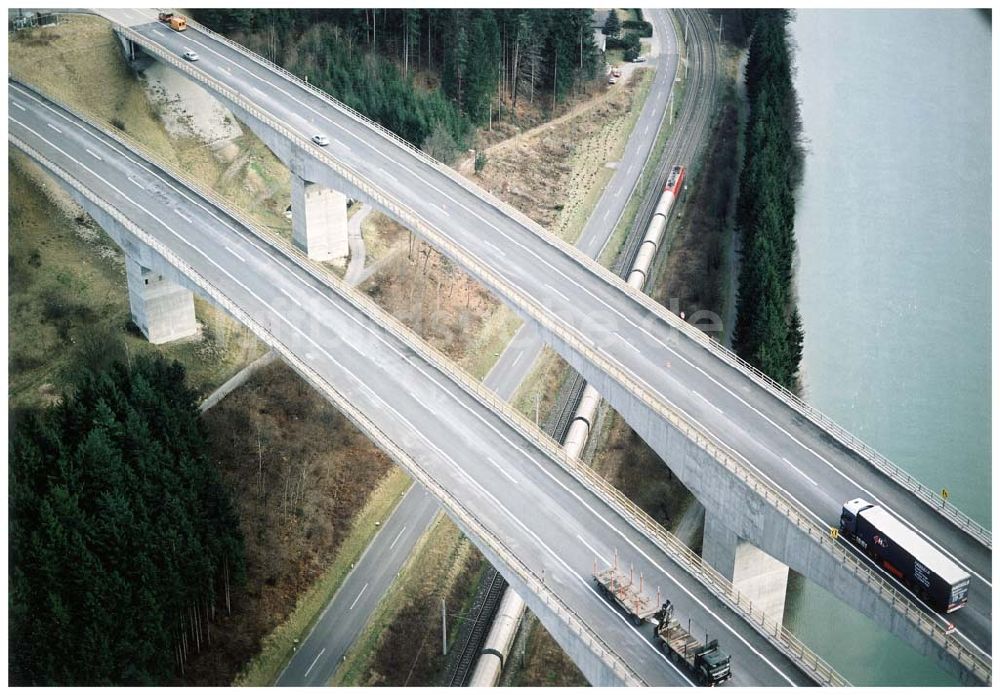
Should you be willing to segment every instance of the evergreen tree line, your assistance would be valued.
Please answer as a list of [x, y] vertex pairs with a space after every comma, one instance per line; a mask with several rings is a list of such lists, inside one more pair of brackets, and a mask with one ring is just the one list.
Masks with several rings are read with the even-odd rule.
[[195, 394], [185, 386], [183, 366], [160, 359], [141, 358], [128, 365], [116, 361], [108, 371], [82, 373], [61, 403], [45, 410], [15, 412], [9, 444], [9, 678], [17, 685], [162, 685], [182, 671], [187, 656], [211, 640], [211, 624], [217, 610], [228, 610], [230, 585], [244, 580], [243, 543], [236, 516], [216, 470], [208, 463]]
[[[472, 126], [491, 125], [494, 119], [503, 119], [522, 99], [550, 108], [596, 77], [600, 59], [592, 34], [592, 11], [563, 9], [398, 9], [310, 9], [288, 10], [246, 9], [206, 9], [194, 11], [194, 17], [209, 27], [233, 37], [292, 72], [299, 75], [418, 146], [423, 145], [432, 137], [450, 139], [456, 150], [466, 147]], [[415, 69], [439, 75], [440, 85], [429, 89], [414, 84]]]
[[792, 81], [792, 60], [787, 27], [791, 15], [785, 10], [760, 10], [754, 21], [745, 76], [750, 109], [745, 160], [741, 176], [737, 220], [742, 233], [742, 255], [734, 346], [739, 354], [786, 387], [794, 387], [802, 350], [803, 334], [794, 298], [792, 266], [795, 248], [794, 229], [795, 206], [794, 191], [801, 179], [803, 162], [798, 104]]

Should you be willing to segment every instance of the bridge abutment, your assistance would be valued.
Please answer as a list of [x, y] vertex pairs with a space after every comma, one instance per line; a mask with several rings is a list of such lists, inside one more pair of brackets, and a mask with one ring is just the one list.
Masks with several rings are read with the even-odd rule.
[[292, 179], [292, 213], [293, 243], [312, 259], [322, 261], [345, 262], [349, 254], [348, 235], [347, 197], [339, 191], [316, 182], [311, 182], [293, 174]]
[[192, 291], [172, 282], [161, 273], [144, 265], [137, 256], [126, 253], [125, 260], [130, 308], [132, 320], [152, 344], [162, 344], [194, 335], [198, 331]]
[[782, 623], [787, 589], [789, 568], [785, 565], [741, 538], [734, 532], [715, 514], [706, 514], [702, 558], [732, 582], [738, 591], [749, 598], [753, 605], [759, 608], [778, 623]]

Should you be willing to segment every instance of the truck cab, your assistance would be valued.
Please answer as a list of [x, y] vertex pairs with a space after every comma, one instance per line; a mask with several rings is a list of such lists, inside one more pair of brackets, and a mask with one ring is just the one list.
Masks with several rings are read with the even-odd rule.
[[871, 503], [861, 498], [857, 498], [844, 503], [840, 520], [840, 532], [854, 538], [857, 534], [857, 515], [862, 511], [873, 506]]
[[717, 640], [713, 640], [695, 655], [695, 668], [703, 685], [715, 685], [723, 682], [731, 678], [730, 656], [719, 649]]

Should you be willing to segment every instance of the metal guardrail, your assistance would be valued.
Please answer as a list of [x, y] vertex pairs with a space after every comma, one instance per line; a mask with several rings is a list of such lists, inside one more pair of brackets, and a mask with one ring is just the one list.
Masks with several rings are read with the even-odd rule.
[[[832, 435], [843, 445], [859, 454], [890, 478], [907, 489], [985, 546], [992, 549], [992, 533], [952, 504], [940, 498], [935, 492], [827, 416], [724, 346], [710, 339], [696, 328], [681, 320], [645, 295], [622, 283], [614, 285], [623, 290], [628, 289], [646, 300], [640, 303], [710, 350], [732, 367], [743, 371], [760, 386], [773, 390], [780, 400]], [[403, 148], [486, 203], [516, 220], [550, 244], [572, 256], [590, 270], [606, 275], [608, 270], [570, 244], [564, 243], [522, 212], [471, 183], [465, 178], [390, 130], [280, 66], [189, 18], [188, 26], [193, 27], [232, 48], [256, 63], [282, 76]]]
[[[308, 138], [293, 131], [228, 86], [210, 77], [130, 28], [115, 24], [115, 30], [142, 45], [146, 50], [197, 81], [207, 84], [233, 104], [292, 142], [297, 143], [335, 173], [434, 244], [487, 284], [493, 286], [509, 301], [542, 327], [587, 358], [593, 365], [614, 379], [655, 413], [708, 453], [796, 526], [805, 532], [852, 572], [935, 642], [960, 659], [975, 664], [977, 674], [990, 673], [990, 667], [979, 656], [947, 634], [943, 627], [933, 622], [903, 594], [829, 538], [828, 531], [809, 519], [800, 507], [752, 470], [740, 464], [735, 453], [707, 431], [689, 422], [666, 403], [652, 395], [652, 389], [586, 344], [586, 338], [579, 331], [556, 320], [537, 299], [520, 291], [468, 253], [459, 245], [442, 235], [416, 211], [387, 194], [364, 176], [334, 159], [330, 154], [312, 146]], [[670, 325], [707, 347], [719, 349], [736, 365], [745, 362], [669, 312], [573, 247], [558, 240], [524, 215], [475, 187], [420, 153], [447, 176], [536, 233], [546, 243], [567, 253], [615, 288], [626, 293]], [[489, 403], [495, 408], [506, 408], [507, 404], [490, 392]], [[268, 63], [240, 46], [241, 51], [257, 62]], [[326, 95], [327, 101], [344, 108]], [[483, 388], [477, 382], [473, 388]]]
[[148, 235], [131, 222], [124, 214], [98, 196], [70, 174], [15, 136], [9, 135], [10, 142], [105, 212], [130, 233], [157, 253], [166, 261], [188, 277], [216, 302], [257, 334], [259, 338], [280, 354], [291, 366], [324, 395], [378, 446], [425, 487], [436, 495], [455, 518], [479, 535], [487, 545], [527, 586], [560, 619], [580, 638], [587, 647], [627, 685], [647, 685], [640, 676], [630, 667], [563, 601], [544, 584], [544, 579], [524, 564], [502, 540], [477, 521], [474, 513], [440, 485], [384, 432], [316, 372], [294, 355], [281, 341], [193, 268], [156, 239]]
[[733, 367], [742, 371], [761, 387], [772, 390], [780, 400], [832, 435], [847, 448], [854, 450], [891, 479], [910, 491], [961, 529], [991, 550], [991, 533], [952, 504], [940, 498], [935, 492], [827, 416], [727, 348], [708, 338], [700, 331], [681, 320], [645, 295], [622, 282], [616, 283], [613, 274], [571, 245], [564, 243], [518, 210], [471, 183], [467, 179], [386, 128], [285, 69], [189, 18], [188, 27], [193, 27], [232, 48], [256, 63], [282, 76], [406, 150], [484, 202], [517, 221], [548, 243], [565, 252], [620, 290], [627, 291], [647, 309], [704, 346]]
[[[509, 427], [544, 453], [599, 499], [614, 501], [613, 509], [632, 527], [650, 538], [682, 568], [704, 583], [699, 565], [692, 566], [687, 557], [676, 552], [676, 547], [687, 548], [616, 489], [579, 460], [568, 457], [564, 449], [501, 398], [455, 365], [448, 357], [425, 342], [366, 296], [329, 273], [294, 246], [262, 230], [241, 211], [211, 191], [198, 184], [128, 137], [106, 129], [55, 100], [49, 99], [83, 122], [147, 160], [223, 211], [260, 241], [281, 254], [348, 303], [366, 314], [394, 337], [403, 342], [424, 361], [449, 377], [482, 404], [491, 408]], [[815, 672], [818, 682], [831, 684], [843, 680], [818, 657], [799, 643], [792, 634], [760, 632], [808, 672]], [[220, 304], [256, 331], [257, 324], [218, 290], [156, 240], [151, 238], [126, 219], [123, 225], [181, 271], [187, 273], [214, 298], [213, 291], [221, 295]], [[321, 392], [328, 394], [332, 387], [297, 358], [264, 328], [262, 340], [278, 351], [311, 382], [319, 380]], [[381, 446], [387, 436], [373, 423], [365, 425], [365, 416], [358, 411], [356, 424], [365, 432], [373, 431], [372, 439]], [[765, 626], [764, 616], [757, 616], [738, 600], [730, 606], [752, 624]], [[451, 495], [438, 485], [425, 482], [428, 475], [421, 470], [415, 477], [432, 490], [441, 490], [441, 499], [451, 499]], [[96, 203], [120, 222], [125, 215], [98, 199]], [[482, 529], [487, 542], [492, 536], [479, 524], [460, 518], [473, 529]], [[591, 629], [593, 642], [609, 652], [614, 653]], [[587, 624], [563, 603], [559, 610], [576, 617], [583, 626]], [[409, 471], [418, 465], [410, 460], [396, 459]], [[36, 152], [34, 157], [54, 169], [63, 171]], [[713, 590], [728, 581], [719, 576], [709, 588]], [[80, 184], [69, 182], [95, 198], [94, 194]], [[11, 141], [23, 149], [28, 147], [11, 135]], [[738, 597], [739, 593], [729, 584], [729, 593]], [[341, 409], [341, 400], [333, 401]], [[391, 449], [385, 451], [396, 458]]]

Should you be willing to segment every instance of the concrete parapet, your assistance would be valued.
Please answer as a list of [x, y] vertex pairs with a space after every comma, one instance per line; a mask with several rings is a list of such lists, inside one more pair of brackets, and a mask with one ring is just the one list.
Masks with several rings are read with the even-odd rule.
[[759, 608], [778, 623], [782, 623], [787, 587], [789, 568], [785, 565], [741, 538], [727, 527], [716, 514], [706, 514], [702, 557], [718, 571], [733, 582], [736, 588], [750, 600], [754, 606]]
[[349, 253], [347, 207], [347, 200], [344, 194], [331, 188], [305, 180], [298, 176], [292, 175], [292, 214], [293, 242], [312, 259], [322, 261], [344, 261]]
[[777, 506], [768, 501], [743, 477], [733, 472], [685, 433], [666, 420], [648, 404], [594, 364], [578, 350], [536, 322], [519, 307], [510, 303], [522, 319], [535, 327], [542, 339], [582, 375], [669, 466], [671, 470], [705, 508], [707, 518], [714, 515], [731, 533], [803, 575], [882, 627], [908, 643], [918, 652], [967, 683], [980, 683], [952, 645], [938, 642], [936, 632], [922, 629], [918, 621], [894, 603], [891, 595], [872, 585], [813, 535], [818, 529], [798, 525]]
[[142, 265], [136, 257], [126, 253], [125, 259], [129, 300], [132, 319], [151, 343], [160, 344], [194, 335], [197, 331], [192, 290], [173, 283], [158, 272]]

